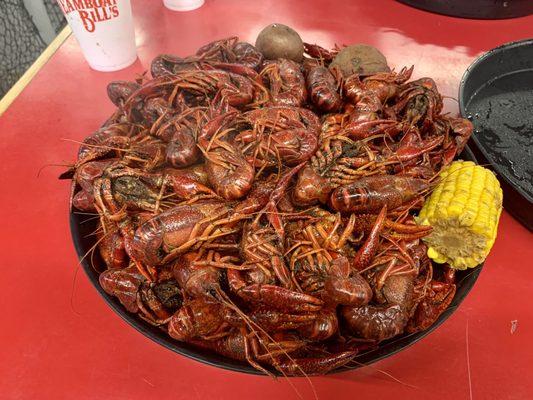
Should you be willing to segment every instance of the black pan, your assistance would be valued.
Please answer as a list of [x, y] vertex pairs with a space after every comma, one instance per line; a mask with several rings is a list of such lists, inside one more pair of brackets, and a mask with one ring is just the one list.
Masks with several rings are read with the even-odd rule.
[[430, 12], [457, 17], [477, 19], [504, 19], [518, 17], [533, 14], [533, 0], [397, 0], [403, 3]]
[[472, 121], [475, 129], [472, 137], [473, 143], [472, 149], [481, 164], [489, 163], [498, 176], [504, 192], [504, 207], [530, 230], [533, 230], [533, 38], [506, 44], [491, 50], [480, 57], [467, 69], [460, 83], [459, 96], [459, 104], [462, 115]]
[[[174, 352], [206, 364], [229, 370], [253, 374], [263, 374], [247, 364], [226, 358], [221, 356], [172, 339], [164, 331], [149, 324], [135, 315], [127, 312], [117, 299], [107, 294], [101, 287], [98, 280], [100, 272], [105, 271], [105, 265], [97, 250], [92, 256], [84, 257], [94, 246], [96, 239], [92, 233], [96, 228], [96, 220], [86, 215], [71, 212], [70, 217], [70, 227], [74, 245], [82, 266], [90, 281], [108, 305], [125, 321], [145, 336]], [[403, 335], [381, 343], [378, 349], [361, 354], [355, 359], [358, 363], [369, 364], [390, 356], [412, 345], [427, 335], [450, 317], [473, 287], [484, 264], [482, 264], [475, 268], [465, 271], [457, 271], [457, 289], [455, 297], [449, 307], [438, 319], [435, 324], [425, 331], [412, 334]], [[462, 159], [476, 161], [468, 146], [461, 156]], [[353, 363], [350, 367], [346, 367], [333, 372], [359, 368], [357, 364]], [[271, 371], [276, 375], [276, 371]]]

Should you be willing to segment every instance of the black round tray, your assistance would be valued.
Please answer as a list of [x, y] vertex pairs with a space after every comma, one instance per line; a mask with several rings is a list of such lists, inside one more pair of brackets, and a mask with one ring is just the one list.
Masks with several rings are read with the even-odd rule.
[[489, 164], [499, 177], [504, 193], [504, 208], [529, 229], [533, 231], [533, 48], [533, 38], [502, 45], [482, 55], [469, 66], [461, 81], [459, 91], [459, 107], [463, 117], [471, 119], [475, 129], [472, 138], [472, 149], [481, 164]]
[[399, 2], [427, 11], [450, 16], [475, 19], [505, 19], [519, 17], [533, 14], [533, 1], [529, 0], [509, 0], [505, 1], [499, 0], [398, 0]]
[[[81, 258], [94, 246], [96, 239], [91, 233], [96, 229], [96, 221], [86, 215], [70, 212], [70, 227], [74, 245], [82, 266], [90, 281], [108, 305], [125, 321], [148, 338], [174, 352], [209, 365], [229, 370], [259, 375], [264, 374], [245, 363], [239, 362], [173, 339], [164, 331], [149, 324], [135, 315], [127, 312], [117, 298], [108, 295], [100, 286], [98, 278], [100, 273], [105, 269], [105, 265], [97, 250], [92, 257]], [[476, 268], [457, 272], [457, 289], [456, 294], [448, 309], [443, 312], [435, 323], [427, 330], [413, 334], [402, 335], [381, 343], [379, 348], [358, 355], [355, 359], [358, 363], [369, 364], [390, 356], [410, 346], [429, 334], [452, 315], [473, 287], [483, 266], [483, 263]], [[475, 161], [475, 157], [467, 147], [460, 158]], [[361, 367], [354, 363], [350, 366], [332, 371], [333, 373]], [[276, 375], [276, 371], [271, 371]]]

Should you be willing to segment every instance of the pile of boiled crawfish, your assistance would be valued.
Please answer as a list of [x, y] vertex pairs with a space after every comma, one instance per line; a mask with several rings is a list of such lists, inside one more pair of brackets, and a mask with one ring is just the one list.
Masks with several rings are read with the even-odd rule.
[[472, 132], [470, 121], [441, 114], [443, 103], [434, 81], [430, 77], [409, 81], [413, 68], [362, 76], [355, 74], [347, 77], [329, 66], [336, 52], [306, 43], [303, 63], [282, 59], [266, 61], [254, 46], [233, 37], [208, 44], [188, 58], [160, 54], [151, 64], [152, 80], [142, 76], [136, 81], [114, 81], [108, 85], [108, 96], [118, 108], [103, 126], [83, 141], [75, 165], [62, 176], [73, 180], [70, 205], [79, 211], [98, 214], [97, 250], [108, 268], [99, 275], [102, 288], [120, 301], [129, 312], [166, 331], [172, 338], [249, 364], [267, 374], [274, 370], [287, 375], [322, 374], [350, 363], [360, 350], [376, 348], [381, 341], [428, 328], [450, 304], [456, 288], [452, 269], [430, 263], [422, 239], [432, 228], [415, 224], [414, 216], [433, 186], [437, 175], [463, 148]]

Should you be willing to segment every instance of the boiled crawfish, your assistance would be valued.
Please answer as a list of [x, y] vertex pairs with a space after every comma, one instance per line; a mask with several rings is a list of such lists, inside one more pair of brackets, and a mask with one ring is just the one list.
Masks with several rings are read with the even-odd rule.
[[301, 64], [286, 59], [266, 60], [254, 46], [233, 36], [206, 44], [189, 56], [161, 54], [150, 63], [151, 79], [144, 75], [133, 81], [113, 81], [107, 87], [107, 95], [116, 108], [102, 126], [81, 142], [77, 160], [61, 177], [72, 179], [70, 201], [72, 210], [94, 214], [97, 257], [106, 264], [99, 281], [104, 291], [141, 319], [165, 331], [172, 338], [246, 363], [267, 374], [305, 375], [322, 374], [349, 364], [361, 349], [402, 334], [428, 329], [451, 304], [457, 287], [451, 269], [430, 262], [423, 239], [432, 228], [416, 224], [414, 215], [433, 188], [437, 175], [465, 146], [474, 129], [470, 121], [442, 114], [442, 97], [431, 77], [410, 81], [413, 67], [367, 76], [343, 76], [331, 63], [340, 49], [327, 50], [315, 44], [304, 43], [305, 55]]

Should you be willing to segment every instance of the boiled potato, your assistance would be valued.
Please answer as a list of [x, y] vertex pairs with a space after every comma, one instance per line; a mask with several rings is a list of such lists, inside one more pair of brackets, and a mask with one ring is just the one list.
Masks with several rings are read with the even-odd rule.
[[302, 61], [304, 49], [302, 40], [298, 33], [288, 26], [278, 23], [274, 23], [264, 28], [259, 34], [256, 40], [255, 47], [262, 53], [266, 59], [274, 59], [283, 58], [292, 60], [296, 62], [300, 62]]

